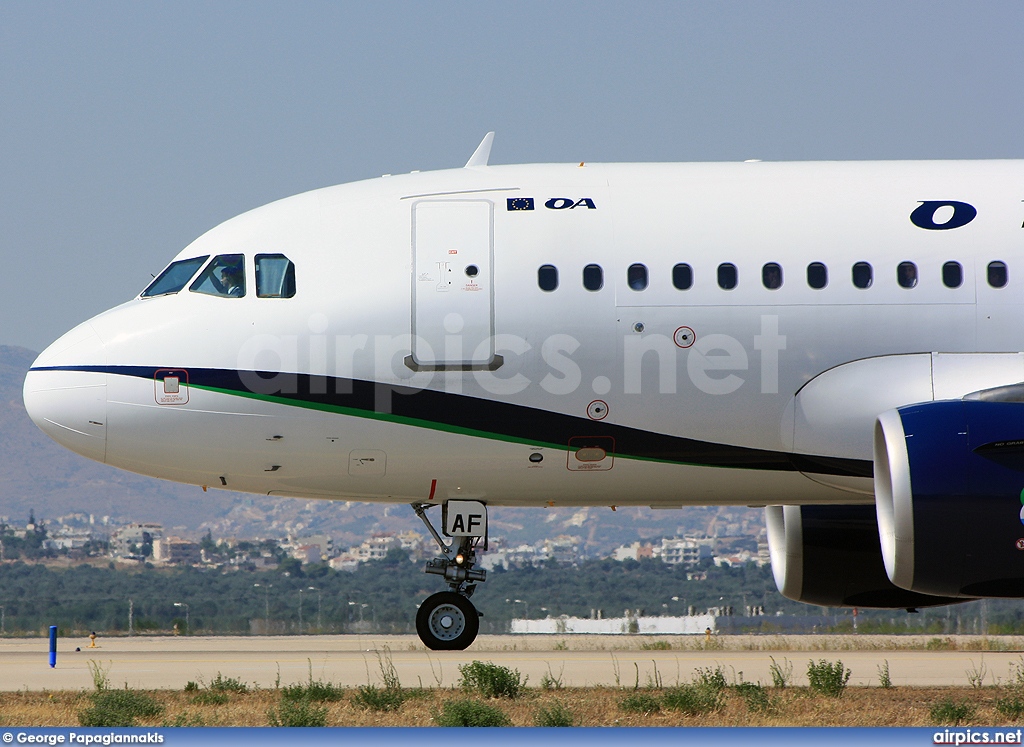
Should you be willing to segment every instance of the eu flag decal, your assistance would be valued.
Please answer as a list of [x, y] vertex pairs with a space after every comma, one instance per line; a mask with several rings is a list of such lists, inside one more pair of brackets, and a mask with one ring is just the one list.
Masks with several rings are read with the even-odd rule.
[[515, 198], [507, 198], [507, 211], [530, 211], [534, 210], [534, 198], [522, 197]]

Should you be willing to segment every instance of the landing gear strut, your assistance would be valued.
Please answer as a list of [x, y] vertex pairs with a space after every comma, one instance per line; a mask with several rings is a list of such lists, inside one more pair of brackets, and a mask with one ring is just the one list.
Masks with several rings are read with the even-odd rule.
[[430, 595], [420, 606], [416, 618], [417, 633], [424, 644], [432, 650], [463, 650], [473, 642], [478, 634], [480, 614], [469, 600], [479, 583], [486, 579], [486, 571], [475, 568], [477, 544], [483, 539], [486, 548], [486, 506], [476, 501], [448, 501], [442, 508], [443, 532], [454, 541], [446, 543], [431, 524], [425, 512], [434, 504], [415, 503], [412, 507], [439, 547], [442, 555], [426, 562], [425, 573], [444, 576], [449, 590]]

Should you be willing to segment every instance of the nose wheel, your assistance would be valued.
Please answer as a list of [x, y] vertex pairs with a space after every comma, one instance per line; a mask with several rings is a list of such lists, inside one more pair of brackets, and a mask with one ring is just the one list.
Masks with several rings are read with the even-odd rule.
[[424, 645], [433, 650], [463, 650], [469, 646], [477, 636], [479, 628], [479, 614], [473, 604], [464, 596], [458, 593], [445, 591], [431, 595], [421, 604], [416, 617], [417, 632]]
[[411, 504], [438, 546], [442, 556], [426, 561], [425, 573], [442, 576], [447, 584], [449, 590], [431, 595], [420, 606], [416, 616], [416, 629], [421, 640], [430, 650], [464, 650], [474, 641], [479, 631], [479, 612], [469, 600], [478, 583], [485, 581], [486, 571], [475, 568], [477, 545], [481, 539], [486, 550], [486, 505], [475, 501], [447, 501], [442, 507], [442, 518], [445, 534], [453, 540], [445, 543], [425, 514], [431, 504]]

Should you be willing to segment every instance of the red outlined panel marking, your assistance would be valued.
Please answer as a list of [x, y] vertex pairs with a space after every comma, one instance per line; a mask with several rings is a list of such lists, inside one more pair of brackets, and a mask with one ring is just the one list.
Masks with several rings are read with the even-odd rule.
[[189, 379], [187, 370], [181, 369], [158, 369], [154, 375], [154, 394], [156, 403], [160, 405], [183, 405], [189, 401]]
[[567, 468], [572, 472], [608, 471], [613, 467], [615, 443], [614, 438], [607, 436], [590, 436], [569, 438], [567, 460]]
[[695, 343], [695, 333], [689, 326], [681, 326], [676, 329], [673, 335], [673, 340], [676, 345], [681, 348], [689, 348]]

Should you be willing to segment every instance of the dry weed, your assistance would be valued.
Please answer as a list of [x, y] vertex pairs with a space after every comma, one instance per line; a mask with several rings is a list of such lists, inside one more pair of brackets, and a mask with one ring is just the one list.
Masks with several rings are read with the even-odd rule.
[[[614, 688], [566, 688], [557, 692], [531, 689], [516, 701], [503, 701], [500, 706], [515, 726], [532, 726], [539, 710], [556, 707], [559, 702], [571, 702], [577, 723], [583, 726], [627, 725], [632, 726], [934, 726], [930, 710], [944, 700], [968, 702], [977, 709], [977, 723], [1008, 725], [1017, 723], [997, 708], [1003, 692], [998, 688], [973, 689], [968, 687], [886, 689], [871, 687], [850, 687], [840, 700], [812, 695], [807, 688], [790, 688], [772, 693], [772, 708], [764, 713], [751, 710], [739, 691], [724, 690], [720, 711], [692, 717], [667, 709], [651, 714], [630, 713], [619, 708], [626, 690]], [[146, 691], [165, 708], [162, 716], [140, 722], [146, 726], [177, 724], [217, 726], [267, 726], [267, 712], [280, 704], [280, 694], [268, 689], [232, 695], [227, 704], [196, 704], [189, 692]], [[439, 712], [446, 701], [461, 695], [450, 689], [431, 689], [405, 701], [396, 712], [380, 712], [363, 709], [353, 702], [354, 690], [339, 702], [327, 703], [326, 724], [335, 726], [433, 726], [432, 715]], [[78, 726], [78, 711], [87, 704], [87, 692], [0, 692], [0, 724], [24, 726]], [[660, 689], [641, 689], [660, 698]]]

